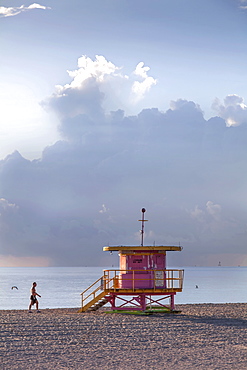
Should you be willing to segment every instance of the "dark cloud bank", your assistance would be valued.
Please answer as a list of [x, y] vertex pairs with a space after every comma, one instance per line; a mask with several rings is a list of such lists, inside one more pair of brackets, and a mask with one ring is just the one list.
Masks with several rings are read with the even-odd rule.
[[[68, 87], [65, 94], [55, 94], [42, 104], [58, 112], [61, 119], [60, 131], [64, 139], [44, 149], [41, 159], [29, 161], [16, 151], [0, 162], [0, 217], [1, 239], [0, 254], [20, 256], [49, 256], [52, 265], [96, 265], [103, 262], [102, 246], [109, 244], [139, 244], [140, 209], [146, 206], [149, 221], [146, 225], [145, 244], [183, 245], [185, 250], [181, 254], [171, 253], [170, 264], [180, 265], [218, 263], [218, 255], [232, 253], [241, 257], [246, 253], [246, 200], [247, 176], [246, 166], [247, 150], [246, 144], [247, 124], [242, 116], [240, 125], [227, 127], [225, 118], [216, 117], [206, 120], [199, 106], [190, 101], [179, 100], [171, 104], [171, 109], [162, 112], [155, 108], [142, 110], [137, 116], [127, 116], [120, 110], [106, 114], [102, 108], [103, 96], [94, 80], [90, 78], [80, 91]], [[231, 260], [226, 258], [225, 264], [230, 264]]]

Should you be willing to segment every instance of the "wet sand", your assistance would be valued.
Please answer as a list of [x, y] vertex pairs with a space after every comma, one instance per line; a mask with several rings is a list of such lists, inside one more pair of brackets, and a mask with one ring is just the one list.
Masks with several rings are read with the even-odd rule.
[[176, 309], [182, 312], [177, 314], [156, 314], [148, 316], [140, 316], [124, 314], [107, 314], [104, 310], [88, 313], [77, 313], [77, 308], [67, 309], [41, 309], [41, 313], [18, 310], [0, 311], [1, 332], [0, 351], [0, 369], [43, 369], [105, 369], [109, 370], [170, 369], [182, 370], [192, 369], [205, 370], [216, 369], [247, 370], [247, 302], [237, 304], [213, 304], [177, 305]]

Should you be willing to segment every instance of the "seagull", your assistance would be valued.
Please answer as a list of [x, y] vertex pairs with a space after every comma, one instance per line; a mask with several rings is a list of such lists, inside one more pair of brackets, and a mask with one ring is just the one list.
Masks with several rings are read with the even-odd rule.
[[16, 286], [11, 286], [13, 287], [10, 289], [14, 290], [12, 289], [17, 289], [18, 291], [18, 287]]

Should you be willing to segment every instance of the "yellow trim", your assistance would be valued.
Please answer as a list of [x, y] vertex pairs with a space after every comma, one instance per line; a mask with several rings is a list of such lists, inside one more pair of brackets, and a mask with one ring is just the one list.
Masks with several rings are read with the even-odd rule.
[[120, 288], [118, 289], [110, 289], [106, 292], [124, 293], [131, 293], [135, 294], [140, 293], [144, 293], [148, 295], [156, 295], [161, 294], [159, 295], [167, 294], [175, 292], [182, 292], [182, 288], [174, 288], [152, 289], [124, 289]]
[[151, 254], [152, 252], [153, 251], [181, 251], [182, 249], [182, 247], [178, 246], [137, 246], [105, 246], [104, 248], [103, 246], [103, 251], [127, 251], [131, 252], [138, 251], [150, 251]]
[[[139, 256], [146, 255], [151, 255], [155, 254], [152, 252], [148, 252], [150, 253], [146, 252], [136, 252], [130, 251], [132, 252], [131, 255]], [[120, 251], [121, 257], [122, 255], [127, 256], [131, 254], [126, 251]], [[160, 254], [166, 255], [166, 251], [159, 251], [159, 255]]]

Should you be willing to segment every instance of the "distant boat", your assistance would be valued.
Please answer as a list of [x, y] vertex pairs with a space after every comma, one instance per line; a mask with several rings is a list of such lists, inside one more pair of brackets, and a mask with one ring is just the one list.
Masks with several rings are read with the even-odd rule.
[[219, 260], [218, 266], [221, 266], [221, 262]]

